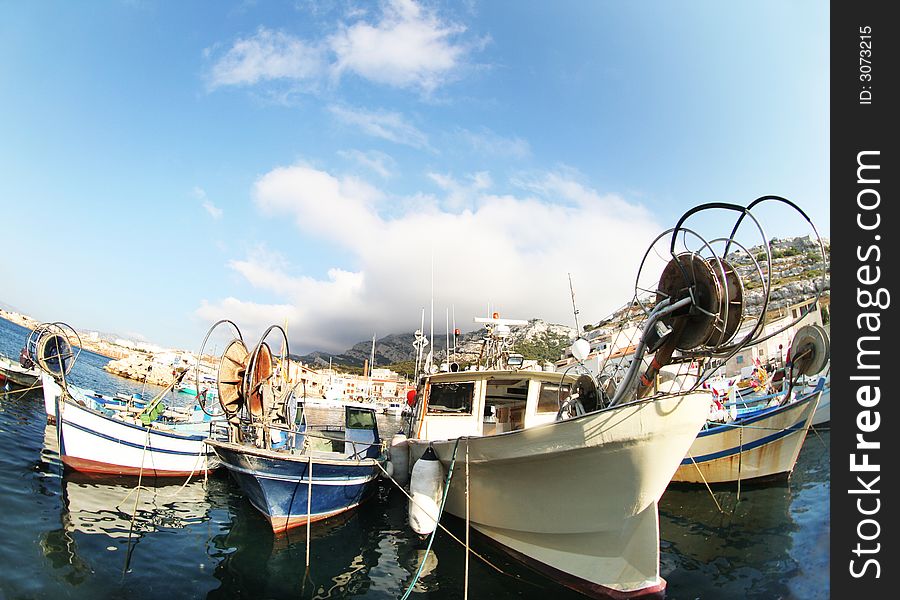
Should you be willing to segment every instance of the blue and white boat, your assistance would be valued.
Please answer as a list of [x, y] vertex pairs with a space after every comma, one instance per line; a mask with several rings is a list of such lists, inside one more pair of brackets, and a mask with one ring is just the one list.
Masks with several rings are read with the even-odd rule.
[[788, 403], [779, 403], [777, 397], [768, 397], [771, 405], [763, 403], [761, 408], [740, 408], [733, 406], [737, 417], [725, 422], [709, 422], [699, 434], [672, 478], [672, 482], [697, 483], [723, 483], [790, 476], [793, 469], [820, 398], [821, 390], [817, 390]]
[[306, 425], [301, 404], [300, 413], [300, 427], [294, 431], [270, 430], [270, 448], [258, 448], [254, 443], [208, 440], [208, 444], [240, 486], [247, 499], [270, 521], [273, 531], [279, 532], [337, 515], [352, 509], [368, 498], [374, 490], [385, 459], [376, 425], [375, 409], [346, 406], [344, 427], [323, 426], [318, 427]]
[[[273, 531], [278, 532], [340, 514], [355, 508], [374, 491], [383, 466], [387, 461], [376, 424], [375, 406], [345, 406], [343, 426], [308, 424], [305, 405], [294, 397], [295, 385], [286, 377], [291, 371], [287, 335], [279, 325], [270, 327], [251, 351], [245, 345], [239, 329], [230, 321], [224, 320], [212, 325], [201, 347], [201, 357], [212, 332], [220, 325], [226, 324], [233, 328], [235, 336], [227, 345], [219, 363], [217, 382], [217, 403], [229, 423], [228, 440], [208, 439], [207, 443], [240, 486], [250, 503], [270, 521]], [[268, 333], [279, 331], [283, 341], [280, 355], [274, 355], [266, 341]]]

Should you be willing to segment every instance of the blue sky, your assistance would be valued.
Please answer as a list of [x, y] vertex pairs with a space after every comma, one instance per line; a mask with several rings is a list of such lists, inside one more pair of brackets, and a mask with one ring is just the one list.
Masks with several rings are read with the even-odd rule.
[[[806, 209], [823, 235], [828, 235], [828, 4], [819, 2], [426, 2], [131, 2], [2, 3], [0, 11], [0, 211], [7, 259], [0, 263], [0, 300], [36, 316], [195, 350], [215, 319], [230, 317], [251, 334], [287, 320], [294, 350], [340, 349], [370, 336], [413, 330], [430, 299], [433, 262], [437, 330], [443, 332], [449, 306], [465, 330], [490, 307], [512, 318], [540, 317], [572, 324], [567, 273], [572, 273], [582, 321], [595, 321], [630, 298], [638, 262], [649, 241], [692, 205], [709, 201], [747, 202], [765, 193], [787, 196]], [[775, 215], [765, 224], [770, 235], [807, 234], [802, 223]]]

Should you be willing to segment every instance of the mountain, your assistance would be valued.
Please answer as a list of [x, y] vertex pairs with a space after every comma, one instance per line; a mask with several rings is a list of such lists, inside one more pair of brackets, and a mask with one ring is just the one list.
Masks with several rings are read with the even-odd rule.
[[[322, 351], [316, 351], [297, 357], [301, 361], [315, 367], [328, 366], [330, 358], [333, 364], [356, 367], [362, 367], [366, 360], [370, 359], [372, 350], [372, 340], [365, 340], [355, 344], [350, 348], [339, 354], [335, 354]], [[413, 346], [414, 333], [402, 333], [400, 334], [392, 334], [376, 340], [375, 349], [375, 365], [380, 366], [415, 359], [415, 350]]]
[[[530, 319], [526, 325], [511, 327], [510, 338], [514, 351], [520, 352], [527, 358], [555, 360], [574, 337], [574, 329], [563, 325], [551, 324], [539, 319]], [[390, 334], [375, 341], [375, 366], [382, 366], [416, 360], [416, 351], [413, 345], [415, 337], [413, 333]], [[314, 367], [328, 366], [330, 358], [335, 365], [354, 367], [362, 367], [371, 356], [372, 344], [371, 340], [359, 342], [343, 352], [338, 354], [316, 351], [296, 358]], [[457, 335], [455, 361], [460, 362], [475, 362], [481, 351], [484, 328]], [[434, 342], [435, 362], [444, 361], [446, 354], [446, 334], [442, 335], [436, 334]]]

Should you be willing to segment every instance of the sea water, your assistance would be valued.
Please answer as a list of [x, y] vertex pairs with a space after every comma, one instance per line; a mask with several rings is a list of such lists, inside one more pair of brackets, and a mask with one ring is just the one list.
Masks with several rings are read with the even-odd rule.
[[[54, 444], [53, 428], [46, 425], [41, 390], [22, 393], [0, 389], [0, 516], [4, 524], [0, 545], [0, 598], [263, 598], [398, 598], [405, 592], [425, 555], [425, 544], [406, 525], [406, 498], [385, 483], [374, 498], [342, 517], [312, 525], [310, 532], [310, 569], [306, 571], [306, 527], [275, 536], [266, 521], [242, 496], [238, 487], [225, 475], [164, 482], [145, 478], [138, 490], [136, 478], [96, 479], [63, 471]], [[660, 502], [661, 573], [668, 582], [667, 598], [675, 600], [742, 598], [822, 599], [829, 597], [829, 432], [809, 432], [791, 481], [771, 485], [718, 488], [714, 499], [704, 487], [669, 489]], [[573, 599], [582, 597], [528, 570], [489, 546], [473, 546], [491, 565], [469, 555], [469, 598]], [[411, 598], [461, 599], [465, 585], [465, 550], [443, 532], [438, 533]], [[109, 359], [83, 351], [70, 376], [72, 383], [104, 393], [143, 391], [146, 397], [161, 390], [107, 374], [102, 367]], [[15, 360], [29, 331], [0, 318], [0, 351]], [[398, 418], [379, 415], [379, 428], [388, 440], [401, 423]], [[559, 506], [547, 509], [565, 511], [565, 490], [560, 490]]]

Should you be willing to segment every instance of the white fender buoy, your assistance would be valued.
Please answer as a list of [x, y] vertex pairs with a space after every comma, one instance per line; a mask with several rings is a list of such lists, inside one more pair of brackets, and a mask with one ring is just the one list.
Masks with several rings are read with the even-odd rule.
[[394, 435], [391, 440], [389, 453], [390, 461], [394, 466], [393, 478], [402, 486], [406, 485], [409, 479], [409, 448], [406, 436], [401, 431]]
[[432, 447], [429, 447], [415, 464], [412, 471], [410, 482], [410, 493], [412, 500], [409, 505], [409, 525], [418, 535], [429, 535], [434, 531], [437, 525], [440, 504], [443, 494], [443, 469]]
[[393, 478], [394, 474], [395, 471], [393, 462], [391, 460], [387, 460], [385, 466], [386, 477], [389, 478]]

